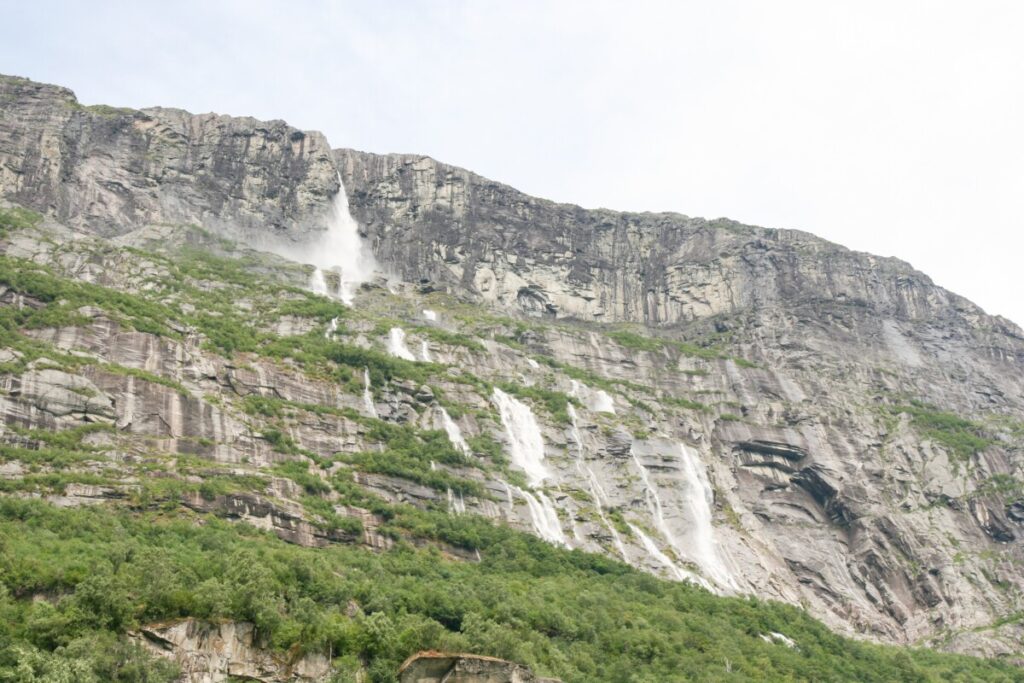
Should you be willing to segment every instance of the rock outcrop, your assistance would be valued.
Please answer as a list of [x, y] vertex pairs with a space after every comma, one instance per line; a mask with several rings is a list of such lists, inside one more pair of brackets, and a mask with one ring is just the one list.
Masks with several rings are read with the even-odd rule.
[[190, 619], [175, 622], [146, 625], [133, 638], [156, 655], [168, 658], [180, 667], [182, 683], [218, 683], [231, 680], [247, 680], [265, 683], [309, 683], [326, 680], [330, 670], [330, 663], [326, 657], [319, 655], [307, 655], [292, 659], [261, 647], [253, 624], [232, 622], [213, 624]]
[[399, 683], [560, 683], [557, 679], [536, 677], [527, 667], [500, 659], [469, 654], [426, 651], [415, 654], [402, 665], [399, 671]]

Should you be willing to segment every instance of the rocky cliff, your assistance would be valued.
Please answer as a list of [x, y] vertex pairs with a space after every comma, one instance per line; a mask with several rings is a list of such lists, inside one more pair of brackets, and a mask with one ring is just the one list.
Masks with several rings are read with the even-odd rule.
[[[605, 554], [667, 578], [692, 581], [723, 594], [750, 594], [800, 605], [839, 631], [882, 641], [1020, 658], [1024, 596], [1024, 333], [938, 286], [904, 262], [853, 252], [805, 233], [663, 214], [631, 214], [554, 204], [425, 157], [331, 150], [322, 136], [273, 123], [161, 109], [136, 111], [81, 107], [68, 90], [0, 77], [0, 193], [6, 201], [45, 213], [45, 221], [8, 232], [3, 252], [60, 278], [146, 298], [159, 308], [140, 311], [90, 289], [50, 292], [8, 275], [1, 302], [12, 311], [62, 309], [21, 322], [27, 342], [8, 343], [0, 401], [9, 445], [39, 449], [37, 430], [80, 430], [83, 425], [110, 425], [83, 443], [108, 455], [74, 463], [83, 477], [57, 491], [38, 483], [26, 459], [6, 455], [2, 473], [17, 489], [67, 505], [151, 498], [151, 469], [188, 484], [173, 495], [187, 508], [253, 524], [304, 546], [361, 543], [380, 549], [395, 543], [396, 533], [368, 501], [488, 517], [565, 546]], [[340, 174], [352, 213], [390, 283], [365, 286], [353, 306], [315, 315], [305, 300], [310, 268], [218, 240], [313, 242], [325, 228]], [[420, 435], [419, 453], [433, 452], [433, 434], [444, 434], [453, 449], [421, 461], [398, 445], [396, 428]], [[473, 549], [449, 540], [438, 543], [447, 557], [475, 561]], [[241, 271], [207, 261], [196, 249], [243, 263]]]

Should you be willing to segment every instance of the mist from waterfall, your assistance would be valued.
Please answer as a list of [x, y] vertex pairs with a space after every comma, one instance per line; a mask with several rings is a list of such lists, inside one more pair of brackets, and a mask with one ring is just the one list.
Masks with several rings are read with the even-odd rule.
[[416, 359], [407, 345], [405, 339], [405, 332], [400, 328], [394, 327], [390, 329], [386, 348], [391, 355], [405, 360], [416, 361]]
[[[370, 280], [377, 270], [377, 264], [370, 245], [360, 235], [358, 224], [350, 213], [348, 198], [340, 173], [338, 173], [339, 190], [332, 201], [326, 220], [326, 230], [319, 233], [315, 239], [302, 244], [282, 243], [266, 245], [268, 249], [290, 259], [314, 265], [314, 270], [309, 283], [309, 289], [315, 293], [328, 296], [334, 296], [350, 307], [360, 285]], [[338, 273], [338, 284], [335, 292], [330, 292], [326, 279], [327, 272]]]

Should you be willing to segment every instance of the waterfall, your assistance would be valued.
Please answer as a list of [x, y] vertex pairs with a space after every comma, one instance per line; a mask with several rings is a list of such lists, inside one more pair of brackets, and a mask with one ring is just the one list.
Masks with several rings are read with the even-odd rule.
[[400, 328], [394, 327], [389, 330], [389, 336], [387, 344], [387, 351], [393, 356], [406, 360], [415, 361], [415, 357], [408, 348], [405, 341], [405, 332]]
[[379, 418], [378, 414], [374, 405], [371, 389], [371, 382], [368, 368], [364, 368], [364, 376], [363, 374], [364, 383], [363, 398], [364, 406], [369, 415], [374, 418]]
[[428, 321], [433, 322], [437, 321], [437, 314], [435, 311], [428, 309], [423, 309], [422, 312], [424, 319]]
[[645, 488], [645, 498], [652, 515], [655, 527], [677, 554], [682, 554], [680, 547], [665, 520], [661, 501], [658, 492], [651, 483], [647, 471], [631, 447], [630, 454], [639, 472]]
[[525, 472], [531, 487], [538, 487], [549, 474], [543, 463], [544, 457], [544, 444], [539, 425], [529, 407], [496, 387], [493, 393], [493, 401], [498, 407], [502, 423], [506, 430], [510, 445], [511, 461]]
[[456, 496], [450, 487], [447, 487], [447, 494], [448, 512], [451, 514], [464, 514], [466, 511], [466, 507], [463, 495], [461, 492]]
[[308, 287], [316, 293], [327, 295], [328, 290], [323, 271], [337, 272], [340, 280], [335, 295], [347, 305], [351, 305], [359, 286], [370, 279], [376, 270], [376, 262], [369, 244], [360, 236], [358, 224], [351, 215], [346, 191], [339, 172], [338, 177], [339, 189], [332, 202], [325, 230], [312, 242], [301, 245], [290, 244], [277, 246], [273, 250], [285, 257], [314, 264], [315, 269]]
[[594, 390], [582, 383], [576, 380], [570, 380], [570, 390], [569, 395], [579, 399], [591, 412], [597, 412], [615, 414], [614, 402], [611, 396], [604, 390]]
[[685, 444], [680, 444], [686, 503], [693, 525], [690, 535], [691, 555], [702, 571], [721, 586], [738, 590], [737, 584], [720, 556], [714, 536], [712, 517], [713, 492], [702, 462]]
[[614, 402], [609, 394], [603, 390], [597, 390], [594, 394], [591, 409], [596, 412], [615, 414]]
[[[549, 475], [544, 463], [544, 443], [538, 422], [529, 407], [496, 387], [493, 394], [493, 400], [497, 407], [510, 444], [510, 456], [513, 463], [525, 472], [530, 486], [537, 489]], [[535, 531], [542, 538], [550, 542], [568, 546], [554, 503], [541, 491], [536, 489], [533, 493], [516, 487], [517, 491], [527, 502]]]
[[589, 492], [594, 502], [599, 518], [610, 533], [617, 549], [625, 562], [629, 563], [629, 558], [624, 544], [617, 530], [604, 513], [604, 502], [607, 502], [607, 496], [591, 468], [584, 462], [584, 448], [578, 426], [578, 417], [574, 407], [570, 403], [567, 408], [571, 419], [571, 436], [577, 447], [576, 469], [588, 483]]
[[430, 352], [428, 342], [424, 339], [421, 343], [421, 358], [423, 362], [432, 362], [432, 358]]
[[458, 450], [464, 454], [469, 455], [472, 451], [464, 438], [459, 427], [454, 421], [443, 407], [440, 408], [442, 425], [450, 441]]
[[325, 332], [323, 336], [327, 339], [331, 339], [338, 330], [338, 318], [336, 317], [331, 319]]
[[658, 548], [654, 541], [641, 529], [632, 523], [626, 522], [633, 533], [638, 536], [644, 548], [651, 556], [668, 569], [673, 578], [682, 581], [688, 581], [699, 585], [713, 592], [712, 586], [704, 579], [678, 566], [674, 561]]
[[325, 296], [328, 296], [328, 289], [322, 268], [314, 267], [309, 283], [309, 288], [313, 293]]
[[526, 501], [530, 512], [532, 525], [537, 534], [543, 539], [553, 543], [565, 546], [569, 545], [563, 531], [555, 508], [552, 502], [543, 492], [537, 491], [532, 493], [516, 486], [516, 490]]

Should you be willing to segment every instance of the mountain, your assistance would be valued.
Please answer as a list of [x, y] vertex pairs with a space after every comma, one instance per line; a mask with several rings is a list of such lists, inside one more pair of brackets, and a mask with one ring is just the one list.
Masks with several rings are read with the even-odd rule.
[[[144, 680], [125, 672], [151, 654], [173, 658], [185, 680], [320, 680], [393, 679], [399, 663], [419, 649], [467, 651], [510, 659], [566, 680], [1020, 680], [1024, 629], [1024, 332], [941, 287], [902, 261], [854, 252], [806, 233], [663, 213], [626, 213], [551, 203], [426, 157], [332, 149], [324, 136], [275, 122], [162, 109], [84, 107], [64, 88], [0, 76], [1, 386], [0, 497], [5, 665], [45, 672], [81, 662], [100, 680]], [[118, 649], [120, 660], [94, 662], [92, 652]]]

